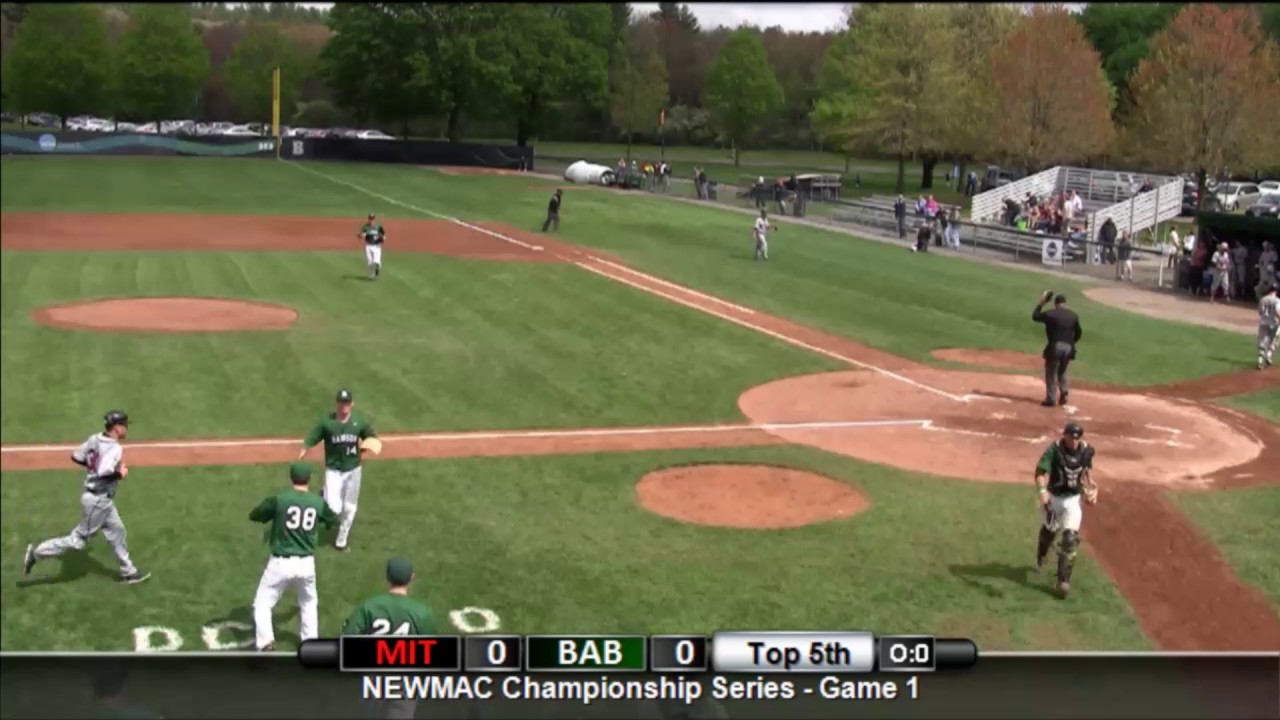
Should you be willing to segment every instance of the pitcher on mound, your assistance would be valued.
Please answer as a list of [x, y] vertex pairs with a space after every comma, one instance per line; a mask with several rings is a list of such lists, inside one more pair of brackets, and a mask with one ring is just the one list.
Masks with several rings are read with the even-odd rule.
[[1045, 450], [1036, 466], [1035, 481], [1038, 492], [1038, 502], [1043, 514], [1043, 521], [1039, 534], [1036, 558], [1038, 568], [1043, 568], [1055, 537], [1061, 532], [1061, 540], [1058, 547], [1057, 590], [1064, 599], [1069, 592], [1074, 562], [1081, 541], [1080, 534], [1083, 513], [1081, 494], [1090, 505], [1097, 501], [1097, 488], [1091, 477], [1094, 448], [1083, 440], [1084, 429], [1073, 421], [1064, 426], [1062, 437]]
[[329, 507], [341, 520], [334, 547], [341, 551], [346, 550], [358, 503], [362, 478], [362, 451], [368, 449], [376, 454], [381, 445], [371, 424], [365, 417], [353, 412], [353, 396], [348, 389], [340, 389], [336, 396], [336, 409], [321, 420], [305, 438], [297, 460], [303, 460], [310, 449], [320, 442], [324, 443], [325, 478], [323, 496]]

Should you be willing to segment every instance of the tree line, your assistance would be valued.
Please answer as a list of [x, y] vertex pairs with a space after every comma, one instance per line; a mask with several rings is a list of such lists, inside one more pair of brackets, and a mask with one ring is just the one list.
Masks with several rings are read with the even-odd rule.
[[1089, 3], [1079, 14], [1058, 6], [1006, 4], [856, 4], [848, 6], [845, 27], [826, 33], [788, 33], [777, 28], [703, 29], [685, 4], [661, 3], [654, 13], [639, 15], [627, 4], [388, 3], [336, 4], [328, 12], [294, 3], [84, 5], [3, 3], [3, 101], [7, 110], [113, 115], [125, 119], [180, 118], [265, 120], [270, 114], [270, 68], [283, 67], [282, 122], [308, 126], [371, 125], [404, 135], [512, 137], [519, 145], [538, 139], [671, 141], [733, 148], [799, 146], [898, 158], [901, 188], [907, 160], [922, 161], [921, 187], [930, 188], [935, 165], [994, 160], [1031, 169], [1122, 158], [1156, 170], [1218, 172], [1280, 166], [1275, 129], [1266, 123], [1280, 106], [1280, 4]]

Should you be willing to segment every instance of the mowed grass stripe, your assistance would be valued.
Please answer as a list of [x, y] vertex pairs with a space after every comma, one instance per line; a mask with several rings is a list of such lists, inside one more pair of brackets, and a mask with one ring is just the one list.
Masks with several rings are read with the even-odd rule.
[[[1073, 601], [1065, 605], [1046, 592], [1051, 579], [1030, 574], [1026, 559], [1034, 530], [1023, 489], [925, 478], [792, 446], [729, 450], [638, 453], [545, 458], [483, 458], [429, 461], [387, 461], [368, 467], [350, 554], [319, 553], [322, 634], [332, 633], [355, 603], [382, 586], [381, 567], [389, 554], [412, 557], [421, 579], [414, 592], [430, 600], [443, 620], [448, 610], [477, 605], [499, 613], [505, 633], [619, 632], [711, 632], [730, 628], [785, 629], [816, 627], [971, 635], [985, 648], [1147, 648], [1130, 612], [1090, 557], [1081, 557]], [[100, 541], [92, 543], [88, 561], [67, 561], [86, 576], [68, 584], [0, 588], [4, 649], [128, 649], [131, 628], [146, 624], [173, 627], [195, 644], [202, 623], [245, 614], [267, 554], [259, 526], [242, 519], [259, 498], [284, 484], [279, 467], [151, 469], [137, 475], [119, 501], [136, 561], [156, 574], [140, 592], [120, 592], [110, 586], [110, 553]], [[798, 467], [854, 484], [872, 500], [871, 509], [853, 518], [785, 531], [747, 531], [682, 524], [636, 507], [634, 483], [651, 469], [693, 462], [748, 462]], [[18, 576], [21, 541], [62, 530], [68, 497], [48, 490], [57, 473], [4, 474], [0, 488], [4, 549], [0, 567], [6, 577]], [[287, 597], [277, 609], [278, 634], [288, 649], [297, 640], [293, 601]], [[172, 512], [174, 496], [201, 512]], [[51, 632], [49, 616], [75, 617]], [[58, 573], [57, 561], [38, 566], [37, 573]]]
[[[359, 253], [44, 254], [4, 252], [4, 275], [28, 280], [4, 287], [3, 441], [7, 443], [79, 440], [88, 422], [110, 407], [125, 406], [137, 419], [134, 438], [255, 436], [303, 433], [329, 405], [335, 387], [349, 385], [383, 431], [453, 430], [701, 423], [741, 420], [735, 400], [748, 387], [790, 374], [831, 369], [834, 363], [563, 266], [480, 263], [420, 254], [388, 255], [388, 271], [376, 284], [342, 278], [361, 269]], [[101, 297], [187, 295], [235, 296], [288, 305], [300, 311], [299, 322], [288, 332], [177, 335], [88, 333], [40, 327], [29, 316], [39, 306]]]
[[[1083, 318], [1086, 334], [1075, 371], [1079, 378], [1124, 385], [1144, 385], [1239, 370], [1249, 362], [1247, 345], [1231, 333], [1143, 317], [1095, 303], [1082, 296], [1083, 284], [1030, 272], [963, 261], [942, 255], [912, 255], [899, 247], [802, 226], [786, 225], [771, 236], [771, 262], [751, 262], [750, 216], [678, 203], [646, 195], [588, 191], [572, 194], [565, 200], [560, 238], [620, 255], [634, 267], [758, 310], [776, 314], [913, 359], [931, 362], [930, 350], [942, 347], [974, 347], [1038, 352], [1043, 342], [1043, 330], [1029, 319], [1034, 300], [1048, 287], [1067, 293]], [[397, 200], [439, 212], [445, 210], [467, 221], [497, 220], [526, 230], [539, 227], [553, 182], [531, 190], [528, 177], [444, 176], [430, 169], [370, 164], [326, 164], [315, 166], [327, 174]], [[1174, 356], [1166, 350], [1175, 344], [1187, 350]]]

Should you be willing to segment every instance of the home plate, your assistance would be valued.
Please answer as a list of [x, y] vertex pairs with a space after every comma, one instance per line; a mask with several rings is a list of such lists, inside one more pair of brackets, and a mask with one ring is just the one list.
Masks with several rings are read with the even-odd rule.
[[1066, 405], [1062, 407], [1064, 407], [1066, 414], [1070, 415], [1074, 415], [1078, 412], [1078, 408], [1076, 406]]

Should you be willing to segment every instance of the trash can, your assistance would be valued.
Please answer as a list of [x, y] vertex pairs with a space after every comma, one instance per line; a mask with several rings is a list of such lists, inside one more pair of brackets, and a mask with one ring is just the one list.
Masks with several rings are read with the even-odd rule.
[[804, 216], [807, 204], [807, 198], [803, 195], [797, 195], [794, 201], [794, 208], [793, 215], [798, 218]]
[[707, 189], [708, 199], [713, 200], [717, 200], [717, 189], [718, 183], [715, 181], [708, 181], [707, 185]]

